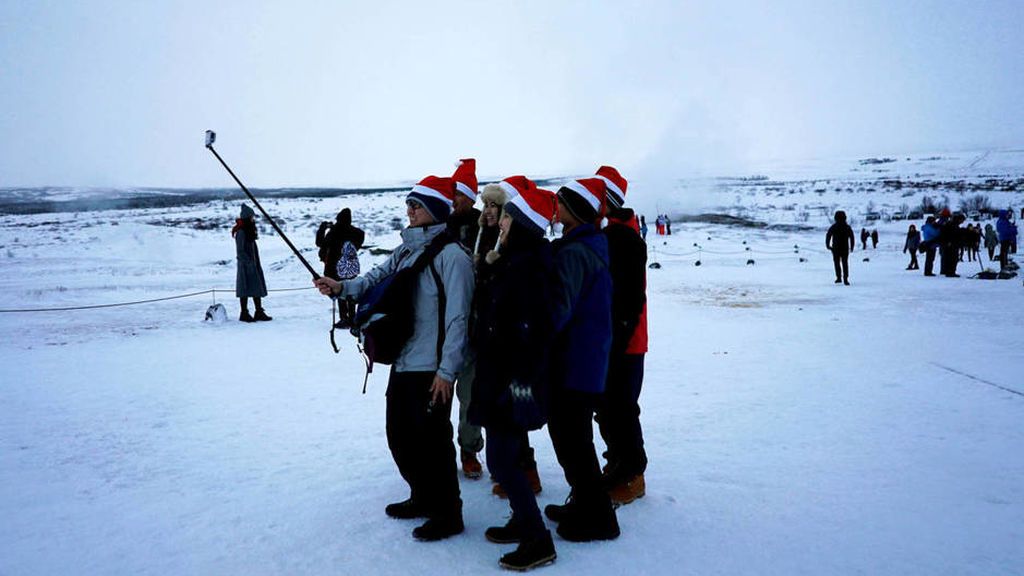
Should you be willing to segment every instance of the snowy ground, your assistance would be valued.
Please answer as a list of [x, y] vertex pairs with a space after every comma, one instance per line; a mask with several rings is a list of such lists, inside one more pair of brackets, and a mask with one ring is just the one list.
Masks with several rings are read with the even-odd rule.
[[[961, 263], [962, 279], [928, 278], [904, 270], [903, 222], [879, 222], [880, 247], [852, 253], [851, 287], [836, 286], [823, 240], [827, 219], [805, 206], [821, 203], [860, 215], [868, 201], [895, 206], [918, 198], [879, 191], [817, 193], [796, 177], [786, 189], [796, 208], [780, 205], [766, 185], [736, 202], [734, 189], [718, 193], [719, 204], [765, 222], [797, 223], [799, 212], [811, 211], [806, 230], [766, 230], [703, 224], [676, 224], [672, 237], [649, 236], [651, 255], [663, 268], [648, 271], [651, 342], [642, 406], [648, 451], [647, 497], [619, 510], [622, 537], [610, 543], [574, 544], [556, 539], [559, 559], [544, 574], [1024, 574], [1024, 397], [996, 386], [1024, 392], [1024, 300], [1020, 281], [972, 281], [978, 263]], [[426, 545], [409, 537], [415, 523], [385, 518], [382, 506], [406, 495], [383, 438], [385, 369], [372, 374], [367, 395], [360, 394], [364, 365], [347, 337], [336, 356], [327, 341], [330, 307], [309, 289], [272, 293], [265, 302], [273, 323], [203, 323], [211, 294], [124, 308], [0, 315], [0, 574], [497, 574], [497, 557], [511, 547], [486, 543], [482, 530], [505, 519], [507, 505], [491, 496], [489, 482], [461, 480], [467, 531], [454, 539]], [[172, 208], [0, 217], [0, 309], [57, 307], [141, 300], [234, 286], [233, 243], [226, 231], [238, 202]], [[285, 217], [293, 242], [310, 248], [316, 222], [349, 205], [373, 242], [388, 248], [397, 242], [389, 221], [403, 212], [399, 194], [327, 200], [273, 200], [266, 208]], [[304, 288], [309, 277], [264, 225], [260, 249], [271, 288]], [[533, 433], [544, 488], [540, 504], [561, 502], [567, 490], [545, 432]], [[992, 199], [1019, 206], [1024, 196], [1004, 191]], [[234, 318], [238, 307], [228, 293], [216, 295]], [[999, 171], [1019, 179], [1024, 162]], [[985, 178], [984, 164], [967, 177]]]

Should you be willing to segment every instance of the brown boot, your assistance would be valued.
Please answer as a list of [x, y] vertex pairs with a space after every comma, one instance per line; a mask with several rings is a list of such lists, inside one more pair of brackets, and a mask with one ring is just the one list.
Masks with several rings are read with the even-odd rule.
[[[535, 495], [538, 494], [542, 491], [542, 487], [537, 470], [535, 469], [530, 469], [525, 471], [526, 476]], [[507, 499], [508, 495], [499, 483], [495, 482], [492, 488], [492, 494], [503, 499]]]
[[622, 505], [630, 503], [639, 498], [642, 498], [645, 494], [645, 480], [642, 473], [628, 480], [617, 484], [610, 488], [608, 494], [613, 503], [617, 505]]
[[482, 466], [477, 458], [476, 453], [463, 451], [460, 456], [463, 474], [470, 479], [479, 479], [482, 475]]

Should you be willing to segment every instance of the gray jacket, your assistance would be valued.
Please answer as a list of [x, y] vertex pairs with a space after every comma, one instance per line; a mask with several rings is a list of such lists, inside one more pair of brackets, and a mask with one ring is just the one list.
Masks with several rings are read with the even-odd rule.
[[[429, 267], [420, 275], [415, 306], [415, 324], [413, 334], [393, 366], [397, 372], [434, 371], [447, 380], [454, 381], [462, 368], [467, 340], [467, 327], [474, 287], [473, 266], [469, 256], [456, 242], [445, 246], [432, 263], [442, 281], [446, 298], [444, 317], [445, 330], [440, 365], [437, 361], [438, 321], [438, 288]], [[432, 238], [445, 230], [446, 225], [442, 223], [425, 227], [407, 228], [401, 231], [402, 242], [385, 261], [362, 276], [343, 282], [340, 296], [350, 296], [357, 299], [393, 272], [411, 266]]]

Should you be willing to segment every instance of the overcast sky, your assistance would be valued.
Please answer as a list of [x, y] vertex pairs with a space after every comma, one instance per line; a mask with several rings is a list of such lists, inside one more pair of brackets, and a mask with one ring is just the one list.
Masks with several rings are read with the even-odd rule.
[[301, 2], [0, 0], [0, 186], [231, 186], [224, 172], [201, 144], [207, 127], [218, 131], [218, 151], [249, 186], [323, 186], [415, 180], [426, 174], [450, 174], [458, 157], [476, 156], [481, 177], [522, 173], [533, 176], [592, 172], [599, 164], [615, 164], [627, 175], [651, 172], [684, 176], [702, 173], [742, 174], [752, 162], [770, 158], [847, 157], [1024, 145], [1024, 1], [857, 1], [477, 2]]

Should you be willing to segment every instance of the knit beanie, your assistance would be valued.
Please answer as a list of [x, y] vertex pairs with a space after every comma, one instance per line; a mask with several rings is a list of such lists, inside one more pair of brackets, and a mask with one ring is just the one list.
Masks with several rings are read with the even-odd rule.
[[606, 187], [606, 198], [608, 205], [615, 209], [622, 208], [625, 202], [625, 197], [628, 183], [614, 167], [608, 166], [600, 166], [595, 175], [605, 181]]
[[572, 215], [582, 223], [595, 223], [603, 214], [605, 204], [606, 186], [604, 180], [597, 178], [586, 178], [572, 181], [559, 188], [558, 201], [564, 205]]

